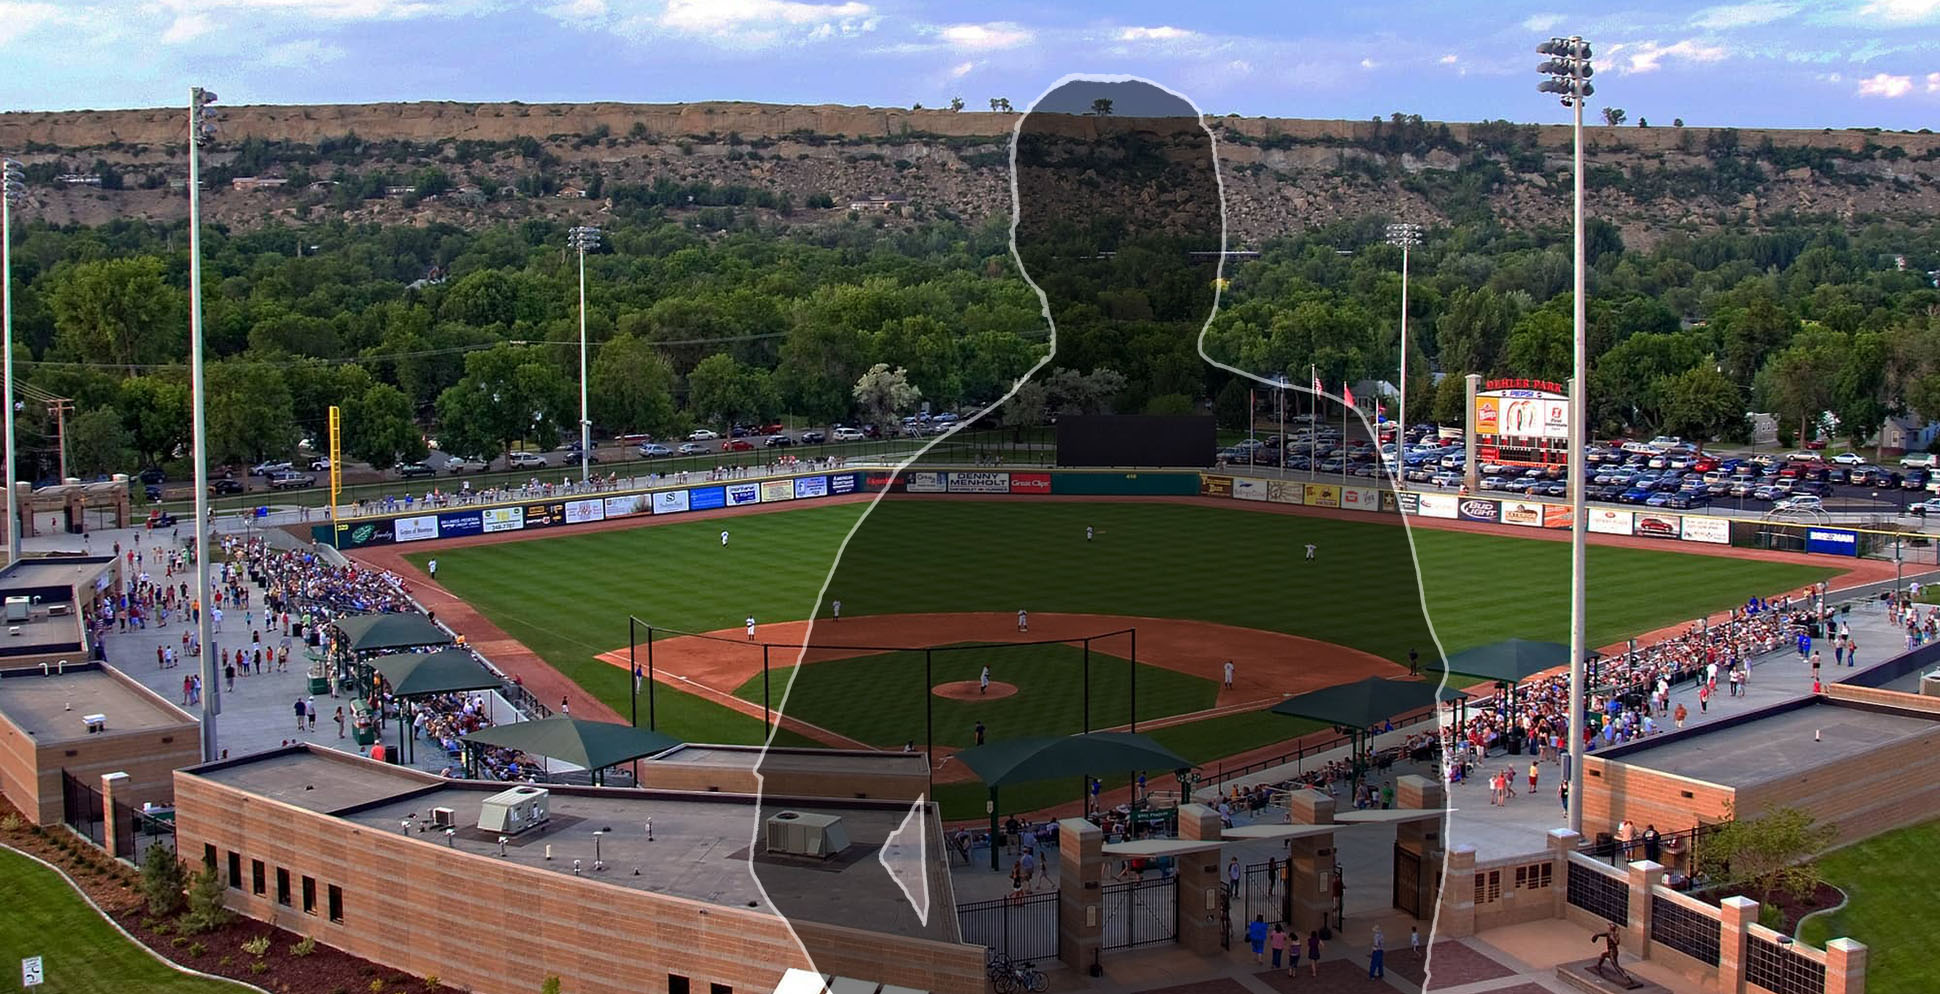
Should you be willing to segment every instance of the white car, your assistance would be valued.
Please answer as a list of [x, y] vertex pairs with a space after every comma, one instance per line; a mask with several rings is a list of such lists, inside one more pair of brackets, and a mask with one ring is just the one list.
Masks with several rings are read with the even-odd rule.
[[866, 439], [866, 435], [862, 430], [851, 427], [837, 427], [832, 430], [831, 435], [832, 440], [839, 442], [850, 441], [861, 441]]
[[1864, 461], [1863, 457], [1853, 452], [1842, 452], [1832, 457], [1831, 462], [1835, 464], [1848, 467], [1862, 465]]
[[542, 454], [528, 451], [511, 452], [508, 465], [512, 468], [542, 468], [547, 466], [548, 462]]
[[1917, 452], [1919, 453], [1909, 453], [1901, 457], [1899, 464], [1902, 469], [1917, 468], [1933, 469], [1940, 458], [1932, 453]]
[[687, 436], [687, 440], [696, 442], [717, 440], [720, 437], [718, 433], [707, 429], [696, 429]]
[[331, 461], [328, 457], [316, 458], [311, 462], [310, 467], [312, 471], [320, 472], [330, 469]]
[[1773, 507], [1773, 511], [1823, 511], [1823, 502], [1819, 496], [1810, 494], [1798, 494], [1784, 497], [1776, 502]]
[[1930, 500], [1913, 504], [1908, 507], [1909, 513], [1921, 516], [1935, 516], [1940, 517], [1940, 500]]
[[446, 459], [444, 466], [449, 473], [456, 474], [467, 472], [484, 472], [488, 467], [488, 462], [484, 460], [475, 458], [454, 457]]

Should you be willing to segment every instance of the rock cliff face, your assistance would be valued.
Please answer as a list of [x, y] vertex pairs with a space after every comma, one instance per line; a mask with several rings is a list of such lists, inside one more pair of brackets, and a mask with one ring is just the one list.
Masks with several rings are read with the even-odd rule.
[[[425, 102], [369, 105], [236, 107], [224, 110], [222, 142], [205, 156], [205, 209], [213, 221], [242, 226], [298, 218], [475, 224], [515, 217], [596, 218], [614, 209], [613, 192], [670, 182], [763, 191], [788, 224], [840, 222], [854, 201], [885, 193], [907, 200], [887, 211], [889, 224], [932, 215], [974, 220], [1009, 212], [1008, 145], [1018, 114], [740, 103], [535, 105]], [[1568, 127], [1209, 117], [1219, 139], [1232, 242], [1241, 245], [1307, 226], [1373, 214], [1434, 222], [1488, 215], [1514, 226], [1555, 223], [1567, 197]], [[1669, 231], [1757, 225], [1774, 212], [1923, 221], [1940, 211], [1940, 134], [1863, 131], [1747, 131], [1657, 126], [1589, 129], [1591, 212], [1618, 223], [1632, 241], [1648, 242]], [[174, 219], [186, 213], [182, 109], [0, 114], [0, 147], [38, 170], [32, 185], [38, 215], [57, 223], [100, 223], [115, 217]], [[347, 199], [326, 181], [381, 173], [399, 178], [392, 192]], [[442, 169], [455, 189], [424, 197], [404, 188], [426, 166]], [[302, 180], [277, 189], [239, 190], [230, 181], [246, 174]], [[109, 173], [108, 190], [59, 177]], [[1071, 118], [1072, 132], [1128, 122]]]

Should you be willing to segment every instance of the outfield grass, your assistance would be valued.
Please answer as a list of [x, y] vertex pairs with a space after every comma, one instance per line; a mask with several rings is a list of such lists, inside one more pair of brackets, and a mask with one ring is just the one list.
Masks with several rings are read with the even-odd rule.
[[[829, 582], [846, 615], [940, 611], [1073, 611], [1192, 618], [1308, 636], [1404, 661], [1409, 647], [1431, 657], [1412, 573], [1419, 561], [1436, 634], [1448, 652], [1512, 637], [1565, 641], [1568, 629], [1568, 543], [1416, 528], [1412, 558], [1395, 526], [1191, 505], [1136, 503], [886, 501], [877, 508]], [[629, 611], [662, 626], [694, 631], [736, 628], [750, 612], [763, 621], [809, 618], [843, 540], [866, 506], [859, 503], [439, 551], [439, 580], [588, 690], [627, 714], [626, 673], [593, 657], [627, 643]], [[1590, 644], [1599, 645], [1826, 578], [1830, 568], [1652, 550], [1590, 547]], [[661, 728], [694, 741], [751, 742], [760, 737], [760, 721], [663, 686], [658, 692]], [[1274, 730], [1257, 722], [1234, 724], [1231, 737], [1178, 730], [1195, 761], [1238, 752]], [[1320, 550], [1315, 563], [1304, 562], [1299, 549], [1310, 541]], [[865, 707], [875, 700], [865, 687], [850, 698]], [[723, 526], [733, 532], [729, 549], [718, 544]]]
[[45, 981], [35, 994], [230, 994], [247, 989], [237, 984], [184, 974], [168, 967], [116, 930], [55, 871], [12, 850], [0, 849], [0, 908], [8, 909], [0, 915], [0, 963], [18, 979], [19, 960], [36, 955], [44, 957]]
[[[977, 680], [984, 664], [993, 666], [993, 680], [1014, 684], [1019, 692], [1006, 698], [965, 700], [934, 697], [924, 684], [924, 652], [892, 652], [813, 662], [803, 669], [788, 692], [788, 715], [883, 749], [926, 743], [926, 720], [935, 720], [935, 744], [962, 748], [974, 745], [974, 725], [981, 719], [990, 741], [1036, 735], [1077, 733], [1085, 728], [1083, 652], [1068, 644], [1044, 644], [995, 649], [954, 649], [930, 653], [933, 684]], [[1214, 681], [1140, 663], [1137, 679], [1139, 721], [1205, 710], [1215, 706], [1219, 688]], [[1131, 714], [1131, 674], [1127, 661], [1093, 652], [1090, 670], [1090, 728], [1097, 729], [1127, 723]], [[736, 690], [737, 696], [757, 704], [762, 700], [762, 678], [756, 675]], [[777, 668], [770, 674], [772, 705], [782, 705], [780, 690], [794, 668]]]
[[1919, 912], [1932, 906], [1932, 896], [1940, 890], [1940, 864], [1932, 858], [1940, 843], [1940, 821], [1932, 821], [1881, 835], [1830, 853], [1819, 860], [1826, 880], [1846, 891], [1849, 903], [1841, 910], [1809, 919], [1800, 931], [1800, 938], [1820, 948], [1831, 938], [1849, 937], [1869, 946], [1867, 989], [1871, 994], [1927, 994], [1940, 989], [1940, 963], [1931, 954], [1931, 916]]

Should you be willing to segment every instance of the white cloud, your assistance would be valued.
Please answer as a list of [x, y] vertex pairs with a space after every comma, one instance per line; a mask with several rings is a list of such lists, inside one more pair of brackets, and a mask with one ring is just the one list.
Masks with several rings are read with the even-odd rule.
[[751, 29], [771, 29], [784, 26], [809, 27], [866, 15], [872, 10], [868, 5], [852, 0], [837, 4], [804, 3], [793, 0], [670, 0], [658, 23], [669, 30], [708, 35], [724, 35]]
[[602, 20], [608, 13], [608, 7], [605, 0], [564, 0], [544, 9], [548, 15], [558, 20], [572, 22], [585, 22]]
[[178, 15], [160, 37], [162, 44], [178, 44], [191, 41], [201, 36], [214, 28], [214, 22], [204, 13], [183, 13]]
[[161, 6], [175, 12], [179, 18], [194, 15], [205, 15], [218, 10], [286, 14], [299, 17], [349, 21], [402, 19], [432, 14], [468, 13], [478, 5], [463, 3], [434, 3], [427, 0], [161, 0]]
[[977, 64], [974, 60], [963, 62], [951, 68], [949, 75], [953, 78], [961, 78], [974, 70]]
[[1115, 38], [1120, 41], [1170, 41], [1181, 40], [1197, 37], [1197, 32], [1170, 26], [1145, 27], [1135, 26], [1122, 29]]
[[1871, 77], [1860, 80], [1857, 92], [1860, 97], [1877, 97], [1892, 99], [1904, 96], [1912, 91], [1913, 85], [1911, 77], [1906, 75], [1891, 75], [1884, 73], [1879, 73]]
[[1370, 70], [1377, 67], [1378, 63], [1367, 57], [1363, 57], [1359, 63], [1360, 67], [1365, 70]]
[[1925, 79], [1927, 92], [1932, 93], [1940, 92], [1940, 72], [1934, 72], [1928, 74]]
[[1439, 60], [1439, 63], [1445, 65], [1453, 65], [1458, 63], [1459, 59], [1457, 55], [1452, 53], [1443, 55]]
[[48, 3], [0, 2], [0, 44], [9, 43], [41, 25], [54, 21], [60, 13], [59, 9]]
[[1859, 8], [1858, 14], [1863, 17], [1871, 17], [1894, 22], [1904, 22], [1923, 21], [1940, 13], [1940, 0], [1870, 0]]
[[342, 48], [316, 39], [303, 39], [273, 46], [266, 50], [261, 59], [264, 64], [285, 68], [306, 68], [318, 66], [341, 59], [347, 54]]
[[1528, 31], [1541, 33], [1552, 31], [1564, 21], [1563, 16], [1558, 14], [1535, 14], [1521, 22], [1521, 26]]
[[1711, 7], [1699, 11], [1691, 17], [1690, 24], [1708, 30], [1725, 30], [1760, 25], [1783, 19], [1797, 13], [1800, 7], [1795, 3], [1773, 2], [1769, 0], [1754, 0], [1750, 2]]
[[985, 50], [1011, 48], [1028, 43], [1034, 38], [1031, 31], [1013, 22], [989, 22], [981, 24], [960, 24], [944, 27], [938, 33], [944, 41], [957, 48], [976, 50]]
[[1662, 45], [1654, 40], [1635, 44], [1612, 45], [1605, 55], [1613, 59], [1620, 53], [1626, 53], [1622, 59], [1615, 60], [1620, 71], [1639, 74], [1653, 72], [1661, 68], [1665, 59], [1699, 62], [1717, 62], [1727, 57], [1727, 51], [1723, 46], [1707, 45], [1688, 38], [1669, 45]]
[[1254, 68], [1251, 62], [1243, 59], [1236, 59], [1228, 62], [1224, 67], [1225, 71], [1237, 74], [1248, 74], [1252, 73]]

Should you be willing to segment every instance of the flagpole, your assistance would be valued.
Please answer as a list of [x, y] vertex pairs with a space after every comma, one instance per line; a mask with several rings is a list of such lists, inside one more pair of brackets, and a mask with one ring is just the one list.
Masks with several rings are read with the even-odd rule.
[[1342, 409], [1342, 444], [1341, 477], [1343, 488], [1347, 483], [1347, 467], [1348, 461], [1347, 457], [1348, 441], [1348, 405], [1346, 399], [1349, 392], [1344, 382]]
[[1287, 381], [1283, 372], [1278, 378], [1280, 451], [1279, 465], [1280, 471], [1279, 475], [1283, 480], [1286, 475], [1286, 468], [1288, 453], [1290, 449], [1286, 423], [1286, 391]]
[[[1251, 442], [1255, 440], [1256, 394], [1256, 390], [1249, 389], [1249, 425], [1247, 441]], [[1257, 445], [1248, 445], [1249, 469], [1256, 464]]]

